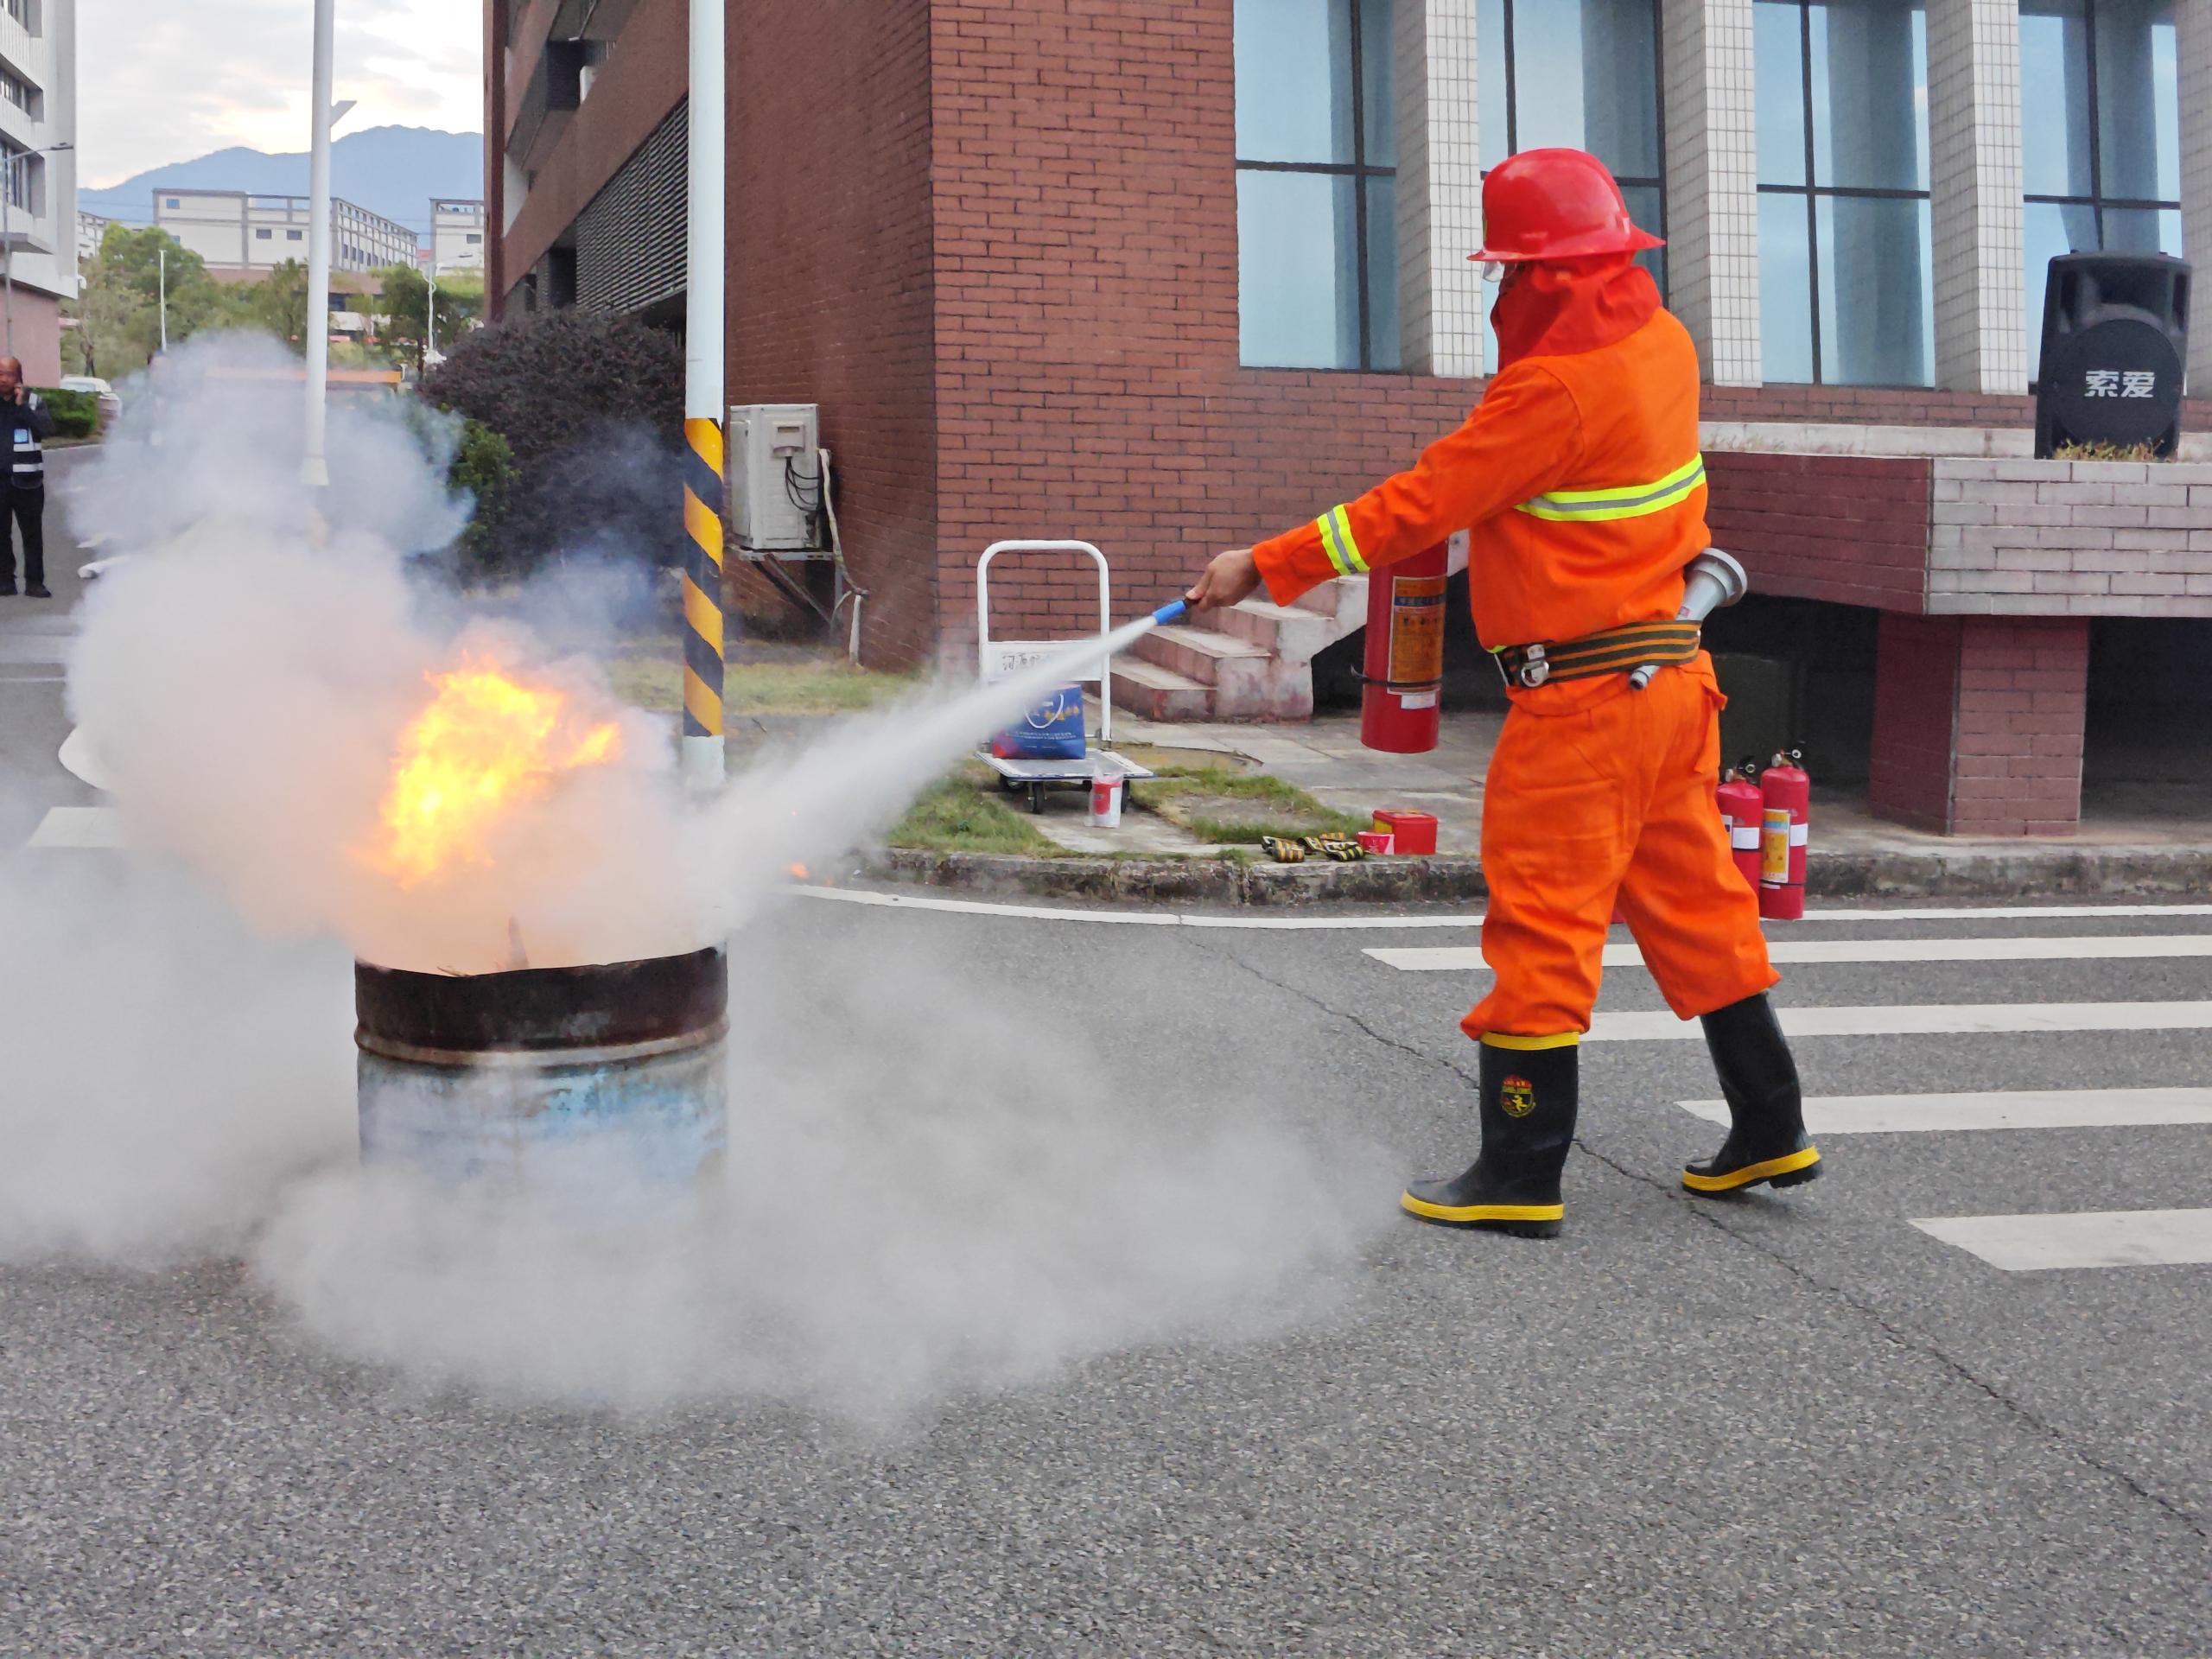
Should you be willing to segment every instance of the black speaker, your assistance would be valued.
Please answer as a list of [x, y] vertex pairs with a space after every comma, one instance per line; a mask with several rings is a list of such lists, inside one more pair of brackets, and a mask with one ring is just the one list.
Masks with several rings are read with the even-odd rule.
[[2160, 456], [2171, 456], [2178, 442], [2186, 349], [2191, 265], [2168, 256], [2091, 252], [2058, 256], [2050, 260], [2037, 395], [2036, 456], [2047, 459], [2058, 446], [2070, 443], [2151, 444]]

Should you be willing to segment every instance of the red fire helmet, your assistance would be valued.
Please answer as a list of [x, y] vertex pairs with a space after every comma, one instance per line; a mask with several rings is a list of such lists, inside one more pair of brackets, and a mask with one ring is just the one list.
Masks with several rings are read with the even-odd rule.
[[1586, 151], [1568, 148], [1544, 148], [1516, 152], [1489, 172], [1484, 184], [1484, 245], [1469, 257], [1477, 262], [1516, 263], [1633, 251], [1662, 245], [1663, 240], [1635, 226], [1618, 185], [1602, 161]]

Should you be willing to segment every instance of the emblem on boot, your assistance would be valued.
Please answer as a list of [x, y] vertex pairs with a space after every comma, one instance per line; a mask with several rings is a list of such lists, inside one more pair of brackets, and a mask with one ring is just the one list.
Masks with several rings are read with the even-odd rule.
[[1500, 1084], [1499, 1105], [1508, 1116], [1516, 1119], [1525, 1117], [1534, 1110], [1536, 1103], [1534, 1086], [1529, 1080], [1516, 1075], [1508, 1075]]

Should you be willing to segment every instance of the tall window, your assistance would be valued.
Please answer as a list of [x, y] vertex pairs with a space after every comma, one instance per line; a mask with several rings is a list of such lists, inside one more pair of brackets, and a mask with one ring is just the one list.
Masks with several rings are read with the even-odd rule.
[[1921, 0], [1757, 0], [1753, 7], [1764, 376], [1768, 381], [1908, 385], [1931, 385], [1934, 353], [1925, 17]]
[[[1614, 172], [1636, 224], [1656, 235], [1665, 235], [1657, 0], [1479, 0], [1477, 60], [1481, 166], [1484, 173], [1521, 149], [1557, 146], [1588, 149]], [[1637, 257], [1666, 289], [1664, 250], [1651, 250]], [[1485, 287], [1485, 328], [1488, 308], [1497, 290]], [[1497, 351], [1494, 334], [1486, 334], [1491, 363]]]
[[1399, 366], [1392, 0], [1236, 0], [1234, 9], [1242, 360], [1251, 365], [1395, 371]]
[[2074, 251], [2182, 253], [2179, 181], [2178, 84], [2173, 0], [2021, 0], [2021, 39], [2026, 325], [2031, 376], [2038, 361], [2049, 259]]

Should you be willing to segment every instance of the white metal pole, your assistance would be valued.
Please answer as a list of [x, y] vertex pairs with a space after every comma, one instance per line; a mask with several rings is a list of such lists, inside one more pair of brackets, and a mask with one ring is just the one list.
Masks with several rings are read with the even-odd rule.
[[166, 302], [166, 242], [157, 245], [157, 275], [159, 298], [160, 338], [161, 349], [165, 354], [168, 346]]
[[683, 770], [695, 785], [711, 787], [724, 777], [722, 558], [724, 551], [725, 200], [725, 0], [690, 0], [689, 149], [685, 415], [686, 453], [685, 706], [683, 745]]
[[305, 339], [307, 382], [302, 480], [310, 488], [321, 488], [329, 483], [326, 452], [329, 309], [332, 248], [330, 153], [333, 112], [334, 0], [315, 0], [312, 83], [309, 255]]
[[19, 156], [11, 154], [8, 159], [5, 188], [0, 191], [0, 259], [4, 259], [4, 270], [0, 278], [4, 281], [5, 352], [9, 357], [14, 356], [12, 297], [12, 201]]
[[420, 366], [426, 370], [429, 365], [427, 359], [435, 354], [435, 308], [436, 291], [434, 269], [428, 276], [428, 296], [426, 310], [427, 340], [423, 362]]

